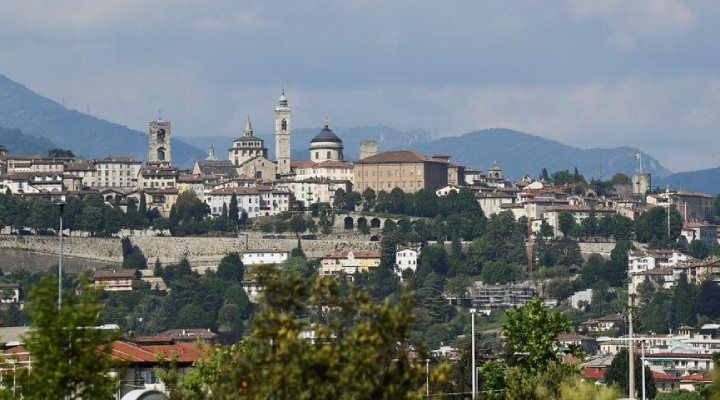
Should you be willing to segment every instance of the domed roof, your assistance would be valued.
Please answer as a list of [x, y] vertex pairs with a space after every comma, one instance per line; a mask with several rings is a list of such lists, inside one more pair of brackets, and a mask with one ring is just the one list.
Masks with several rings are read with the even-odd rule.
[[283, 106], [287, 106], [288, 102], [288, 101], [285, 95], [284, 89], [283, 87], [281, 94], [281, 95], [278, 100], [278, 104]]
[[325, 142], [329, 142], [342, 143], [342, 141], [329, 127], [327, 117], [325, 120], [325, 124], [323, 128], [311, 141], [311, 143]]

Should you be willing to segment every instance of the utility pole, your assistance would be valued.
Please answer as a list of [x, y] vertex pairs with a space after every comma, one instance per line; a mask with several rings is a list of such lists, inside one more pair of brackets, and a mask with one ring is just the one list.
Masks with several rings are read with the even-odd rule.
[[470, 309], [471, 317], [471, 335], [472, 357], [472, 399], [475, 400], [477, 395], [477, 376], [476, 361], [475, 328], [475, 317], [476, 311], [475, 307]]
[[635, 399], [635, 380], [634, 357], [633, 319], [632, 315], [634, 303], [634, 294], [628, 292], [628, 300], [629, 304], [628, 313], [628, 334], [629, 338], [628, 345], [629, 369], [629, 379], [628, 381], [629, 399]]

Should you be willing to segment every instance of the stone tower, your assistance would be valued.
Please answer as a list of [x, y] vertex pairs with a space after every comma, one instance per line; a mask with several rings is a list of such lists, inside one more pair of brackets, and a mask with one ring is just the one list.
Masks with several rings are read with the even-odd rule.
[[359, 159], [363, 159], [377, 154], [378, 148], [377, 141], [371, 140], [361, 141], [359, 155]]
[[634, 173], [631, 178], [632, 182], [632, 194], [638, 194], [645, 195], [651, 188], [651, 175], [648, 173]]
[[165, 121], [159, 118], [155, 121], [151, 121], [149, 124], [149, 153], [148, 162], [153, 163], [161, 163], [169, 165], [171, 162], [171, 125], [169, 121]]
[[291, 144], [290, 140], [291, 126], [291, 111], [283, 89], [282, 93], [275, 109], [275, 156], [277, 164], [277, 170], [279, 175], [290, 173], [291, 153]]

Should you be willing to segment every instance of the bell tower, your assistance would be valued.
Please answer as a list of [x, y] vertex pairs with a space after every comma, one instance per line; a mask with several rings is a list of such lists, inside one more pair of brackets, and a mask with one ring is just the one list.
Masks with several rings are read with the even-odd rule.
[[158, 120], [149, 122], [149, 153], [148, 162], [170, 165], [171, 161], [171, 125], [169, 121], [165, 121], [158, 117]]
[[149, 127], [150, 143], [148, 147], [148, 163], [157, 163], [170, 165], [170, 121], [163, 121], [161, 117], [158, 117], [157, 121], [150, 121]]
[[275, 109], [275, 156], [277, 164], [277, 170], [279, 175], [290, 173], [291, 151], [290, 137], [291, 129], [291, 111], [283, 89]]

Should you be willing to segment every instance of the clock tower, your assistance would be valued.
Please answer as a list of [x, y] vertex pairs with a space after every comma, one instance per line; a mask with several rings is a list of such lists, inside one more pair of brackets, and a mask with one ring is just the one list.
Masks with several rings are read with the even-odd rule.
[[149, 152], [148, 163], [157, 163], [170, 165], [171, 161], [171, 125], [169, 121], [165, 121], [160, 118], [155, 121], [151, 121], [149, 124]]
[[275, 156], [277, 164], [277, 170], [279, 175], [290, 173], [291, 151], [290, 137], [291, 129], [291, 111], [283, 89], [282, 93], [275, 109]]

